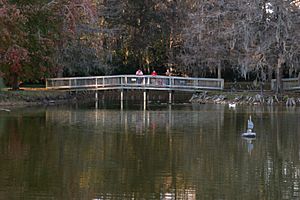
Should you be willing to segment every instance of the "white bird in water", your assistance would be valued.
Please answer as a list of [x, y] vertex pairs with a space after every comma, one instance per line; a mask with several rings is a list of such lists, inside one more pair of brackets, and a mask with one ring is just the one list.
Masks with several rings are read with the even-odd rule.
[[0, 108], [0, 111], [11, 112], [11, 110], [2, 108]]
[[236, 107], [236, 103], [230, 103], [228, 104], [229, 108], [235, 108]]

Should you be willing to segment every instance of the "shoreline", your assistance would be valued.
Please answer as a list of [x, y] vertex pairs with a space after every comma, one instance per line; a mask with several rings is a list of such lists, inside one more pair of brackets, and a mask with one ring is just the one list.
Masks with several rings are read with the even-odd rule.
[[6, 107], [25, 106], [46, 105], [65, 104], [63, 103], [77, 102], [83, 100], [84, 100], [84, 95], [80, 95], [66, 91], [57, 91], [37, 90], [21, 90], [17, 91], [0, 91], [0, 108]]
[[298, 106], [300, 105], [300, 93], [288, 93], [286, 92], [282, 94], [278, 95], [272, 92], [267, 91], [262, 93], [257, 91], [253, 91], [231, 92], [210, 92], [204, 91], [195, 94], [194, 93], [190, 100], [191, 103], [208, 104], [221, 104], [244, 105], [268, 105], [270, 106], [275, 105]]
[[[233, 92], [229, 91], [202, 91], [195, 93], [190, 93], [190, 96], [185, 103], [212, 104], [224, 104], [257, 105], [275, 105], [298, 106], [300, 105], [300, 93], [284, 93], [280, 95], [268, 91], [261, 93], [257, 91], [237, 91]], [[69, 103], [83, 103], [89, 101], [94, 98], [94, 93], [89, 91], [73, 92], [68, 91], [50, 90], [22, 90], [18, 91], [0, 91], [0, 108], [8, 107], [21, 106], [49, 105], [53, 105]], [[154, 103], [159, 102], [152, 98], [149, 102]], [[108, 94], [109, 97], [119, 99], [112, 94]]]

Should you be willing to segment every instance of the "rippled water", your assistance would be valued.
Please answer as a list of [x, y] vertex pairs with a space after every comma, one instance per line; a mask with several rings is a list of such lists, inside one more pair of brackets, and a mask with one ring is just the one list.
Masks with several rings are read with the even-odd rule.
[[[209, 105], [153, 106], [144, 111], [141, 106], [126, 107], [122, 110], [112, 106], [103, 105], [96, 109], [92, 104], [82, 106], [60, 106], [56, 107], [16, 109], [11, 112], [0, 112], [0, 199], [192, 199], [300, 199], [300, 112], [299, 108], [289, 109], [282, 107], [239, 107], [230, 110], [227, 106]], [[246, 121], [251, 114], [257, 134], [256, 140], [251, 141], [242, 139], [240, 135], [246, 128]]]

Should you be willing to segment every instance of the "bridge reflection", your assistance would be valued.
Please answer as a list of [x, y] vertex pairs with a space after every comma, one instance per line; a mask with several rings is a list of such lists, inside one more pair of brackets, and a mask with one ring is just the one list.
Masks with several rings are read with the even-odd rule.
[[[217, 111], [213, 111], [208, 112], [205, 106], [202, 105], [199, 111], [199, 106], [195, 105], [188, 110], [172, 110], [172, 105], [166, 105], [166, 108], [158, 111], [144, 110], [115, 110], [95, 109], [87, 110], [61, 109], [51, 109], [46, 111], [46, 121], [56, 122], [62, 125], [81, 127], [91, 127], [89, 131], [100, 133], [116, 132], [128, 134], [147, 134], [159, 132], [159, 133], [163, 132], [167, 133], [180, 131], [183, 132], [189, 131], [185, 128], [188, 124], [190, 130], [197, 129], [197, 132], [205, 132], [205, 130], [213, 128], [211, 124], [219, 133], [224, 124], [224, 106], [220, 105], [220, 109]], [[200, 112], [202, 108], [204, 112]], [[88, 133], [89, 130], [85, 129]]]

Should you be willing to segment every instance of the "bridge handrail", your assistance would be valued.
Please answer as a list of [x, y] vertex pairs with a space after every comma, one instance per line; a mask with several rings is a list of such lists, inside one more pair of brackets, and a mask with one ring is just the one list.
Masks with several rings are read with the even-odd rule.
[[46, 79], [46, 89], [68, 89], [93, 88], [98, 90], [107, 88], [114, 87], [114, 89], [130, 87], [145, 88], [145, 89], [149, 88], [153, 89], [157, 88], [174, 89], [202, 89], [200, 88], [207, 89], [222, 90], [224, 87], [224, 79], [206, 78], [185, 77], [165, 76], [156, 76], [146, 75], [142, 76], [132, 75], [114, 75], [110, 76], [98, 76], [80, 77], [54, 78]]
[[180, 79], [197, 80], [215, 81], [220, 81], [224, 79], [212, 78], [203, 78], [189, 77], [185, 77], [169, 76], [155, 75], [157, 76], [147, 75], [140, 76], [134, 75], [109, 75], [107, 76], [96, 76], [78, 77], [69, 77], [51, 78], [46, 79], [49, 80], [55, 80], [78, 79], [87, 79], [104, 78], [111, 78], [128, 77], [133, 77], [131, 78], [140, 77], [144, 77], [157, 78], [161, 78], [170, 79], [168, 78], [175, 79]]
[[[299, 78], [284, 78], [283, 80], [282, 78], [283, 86], [283, 90], [295, 90], [300, 89], [300, 83]], [[271, 84], [271, 90], [276, 90], [276, 81], [277, 83], [276, 79], [272, 79]]]

